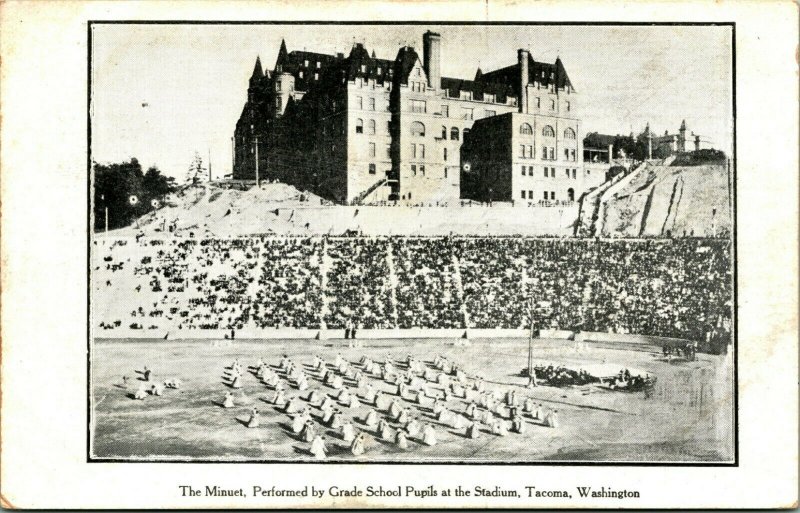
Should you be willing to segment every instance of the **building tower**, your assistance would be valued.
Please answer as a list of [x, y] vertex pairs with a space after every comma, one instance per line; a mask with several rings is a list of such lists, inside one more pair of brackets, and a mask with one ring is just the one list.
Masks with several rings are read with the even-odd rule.
[[440, 34], [428, 31], [423, 36], [423, 67], [428, 79], [428, 86], [437, 90], [441, 87], [441, 38]]

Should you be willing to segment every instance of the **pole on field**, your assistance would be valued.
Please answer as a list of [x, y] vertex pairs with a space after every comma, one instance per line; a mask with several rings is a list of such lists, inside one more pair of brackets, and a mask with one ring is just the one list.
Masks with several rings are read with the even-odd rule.
[[533, 368], [532, 355], [532, 344], [534, 333], [534, 325], [533, 308], [534, 304], [533, 297], [533, 287], [531, 283], [530, 304], [530, 327], [528, 345], [528, 358], [527, 365], [529, 381], [528, 386], [533, 387], [537, 386], [535, 372]]
[[105, 233], [109, 232], [108, 231], [108, 223], [109, 225], [108, 218], [108, 207], [106, 206], [104, 207], [105, 215]]
[[259, 157], [258, 153], [259, 145], [258, 147], [259, 140], [258, 142], [258, 137], [255, 137], [255, 167], [256, 183], [256, 187], [260, 189], [259, 167]]

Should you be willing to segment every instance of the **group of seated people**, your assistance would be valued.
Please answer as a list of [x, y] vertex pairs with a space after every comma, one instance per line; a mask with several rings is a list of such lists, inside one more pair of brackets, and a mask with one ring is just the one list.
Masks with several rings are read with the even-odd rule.
[[589, 374], [586, 370], [582, 369], [576, 370], [559, 365], [555, 366], [551, 365], [540, 365], [534, 367], [537, 383], [557, 387], [575, 385], [584, 385], [592, 383], [598, 383], [600, 379]]
[[[306, 328], [343, 328], [350, 319], [357, 318], [362, 328], [463, 328], [550, 329], [643, 334], [709, 342], [729, 339], [732, 304], [730, 241], [722, 239], [655, 239], [618, 240], [511, 237], [280, 237], [252, 236], [232, 238], [112, 240], [95, 241], [95, 298], [103, 328], [109, 329], [130, 324], [181, 329]], [[116, 304], [128, 305], [127, 309], [114, 308]]]

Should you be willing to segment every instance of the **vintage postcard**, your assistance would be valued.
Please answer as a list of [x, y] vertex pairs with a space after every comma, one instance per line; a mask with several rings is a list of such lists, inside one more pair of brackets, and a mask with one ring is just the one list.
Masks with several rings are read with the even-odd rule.
[[[71, 313], [45, 320], [33, 301], [20, 302], [48, 339], [26, 374], [22, 331], [5, 331], [23, 319], [13, 268], [4, 272], [3, 452], [20, 458], [32, 443], [57, 446], [56, 474], [74, 468], [82, 495], [30, 494], [38, 478], [3, 464], [3, 497], [8, 507], [186, 508], [389, 507], [617, 508], [668, 507], [791, 507], [797, 497], [797, 63], [794, 59], [798, 13], [794, 4], [696, 4], [697, 16], [665, 18], [647, 5], [609, 4], [604, 16], [594, 6], [543, 4], [544, 20], [509, 4], [458, 19], [434, 6], [376, 3], [348, 18], [283, 7], [266, 12], [256, 4], [197, 4], [201, 17], [154, 4], [83, 4], [59, 22], [56, 7], [22, 2], [4, 7], [3, 27], [30, 19], [37, 27], [56, 26], [81, 49], [69, 88], [77, 115], [55, 131], [76, 133], [51, 142], [83, 157], [82, 167], [41, 169], [75, 198], [67, 218], [54, 215], [62, 201], [28, 190], [28, 205], [6, 201], [11, 189], [3, 188], [3, 260], [14, 261], [43, 248], [5, 235], [25, 228], [24, 210], [37, 211], [34, 229], [75, 230], [54, 240], [55, 262], [75, 273], [33, 286], [49, 288], [48, 299]], [[35, 160], [14, 137], [13, 126], [36, 129], [6, 102], [50, 106], [21, 87], [22, 63], [33, 64], [42, 37], [18, 26], [3, 35], [4, 69], [3, 146]], [[68, 396], [53, 401], [35, 384], [52, 366]], [[778, 484], [759, 482], [757, 454], [769, 454]], [[16, 187], [31, 179], [4, 160], [3, 177]], [[772, 27], [771, 56], [754, 53], [765, 26]], [[762, 148], [751, 135], [755, 124], [776, 137]], [[39, 405], [71, 421], [35, 420]], [[669, 491], [691, 476], [687, 496]], [[752, 207], [767, 204], [774, 210], [762, 217]]]

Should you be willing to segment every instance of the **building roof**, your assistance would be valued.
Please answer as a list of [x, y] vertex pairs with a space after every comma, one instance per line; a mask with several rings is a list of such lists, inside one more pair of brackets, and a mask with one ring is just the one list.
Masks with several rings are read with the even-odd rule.
[[447, 90], [448, 97], [455, 98], [460, 97], [460, 91], [466, 91], [471, 92], [474, 100], [482, 101], [484, 98], [484, 94], [494, 94], [496, 98], [495, 101], [499, 103], [505, 103], [508, 96], [513, 95], [513, 91], [510, 85], [499, 83], [487, 83], [480, 81], [467, 80], [445, 77], [441, 77], [441, 88]]
[[609, 145], [613, 145], [620, 136], [618, 135], [601, 134], [596, 132], [592, 132], [587, 134], [583, 141], [584, 147], [586, 149], [596, 149], [607, 150]]
[[[571, 82], [560, 58], [557, 58], [555, 63], [552, 64], [535, 61], [528, 53], [528, 79], [529, 83], [539, 83], [545, 86], [555, 84], [556, 88], [562, 89], [568, 86], [573, 89]], [[484, 73], [479, 79], [485, 83], [501, 83], [510, 85], [515, 96], [519, 96], [520, 90], [519, 85], [519, 63], [493, 71]]]

